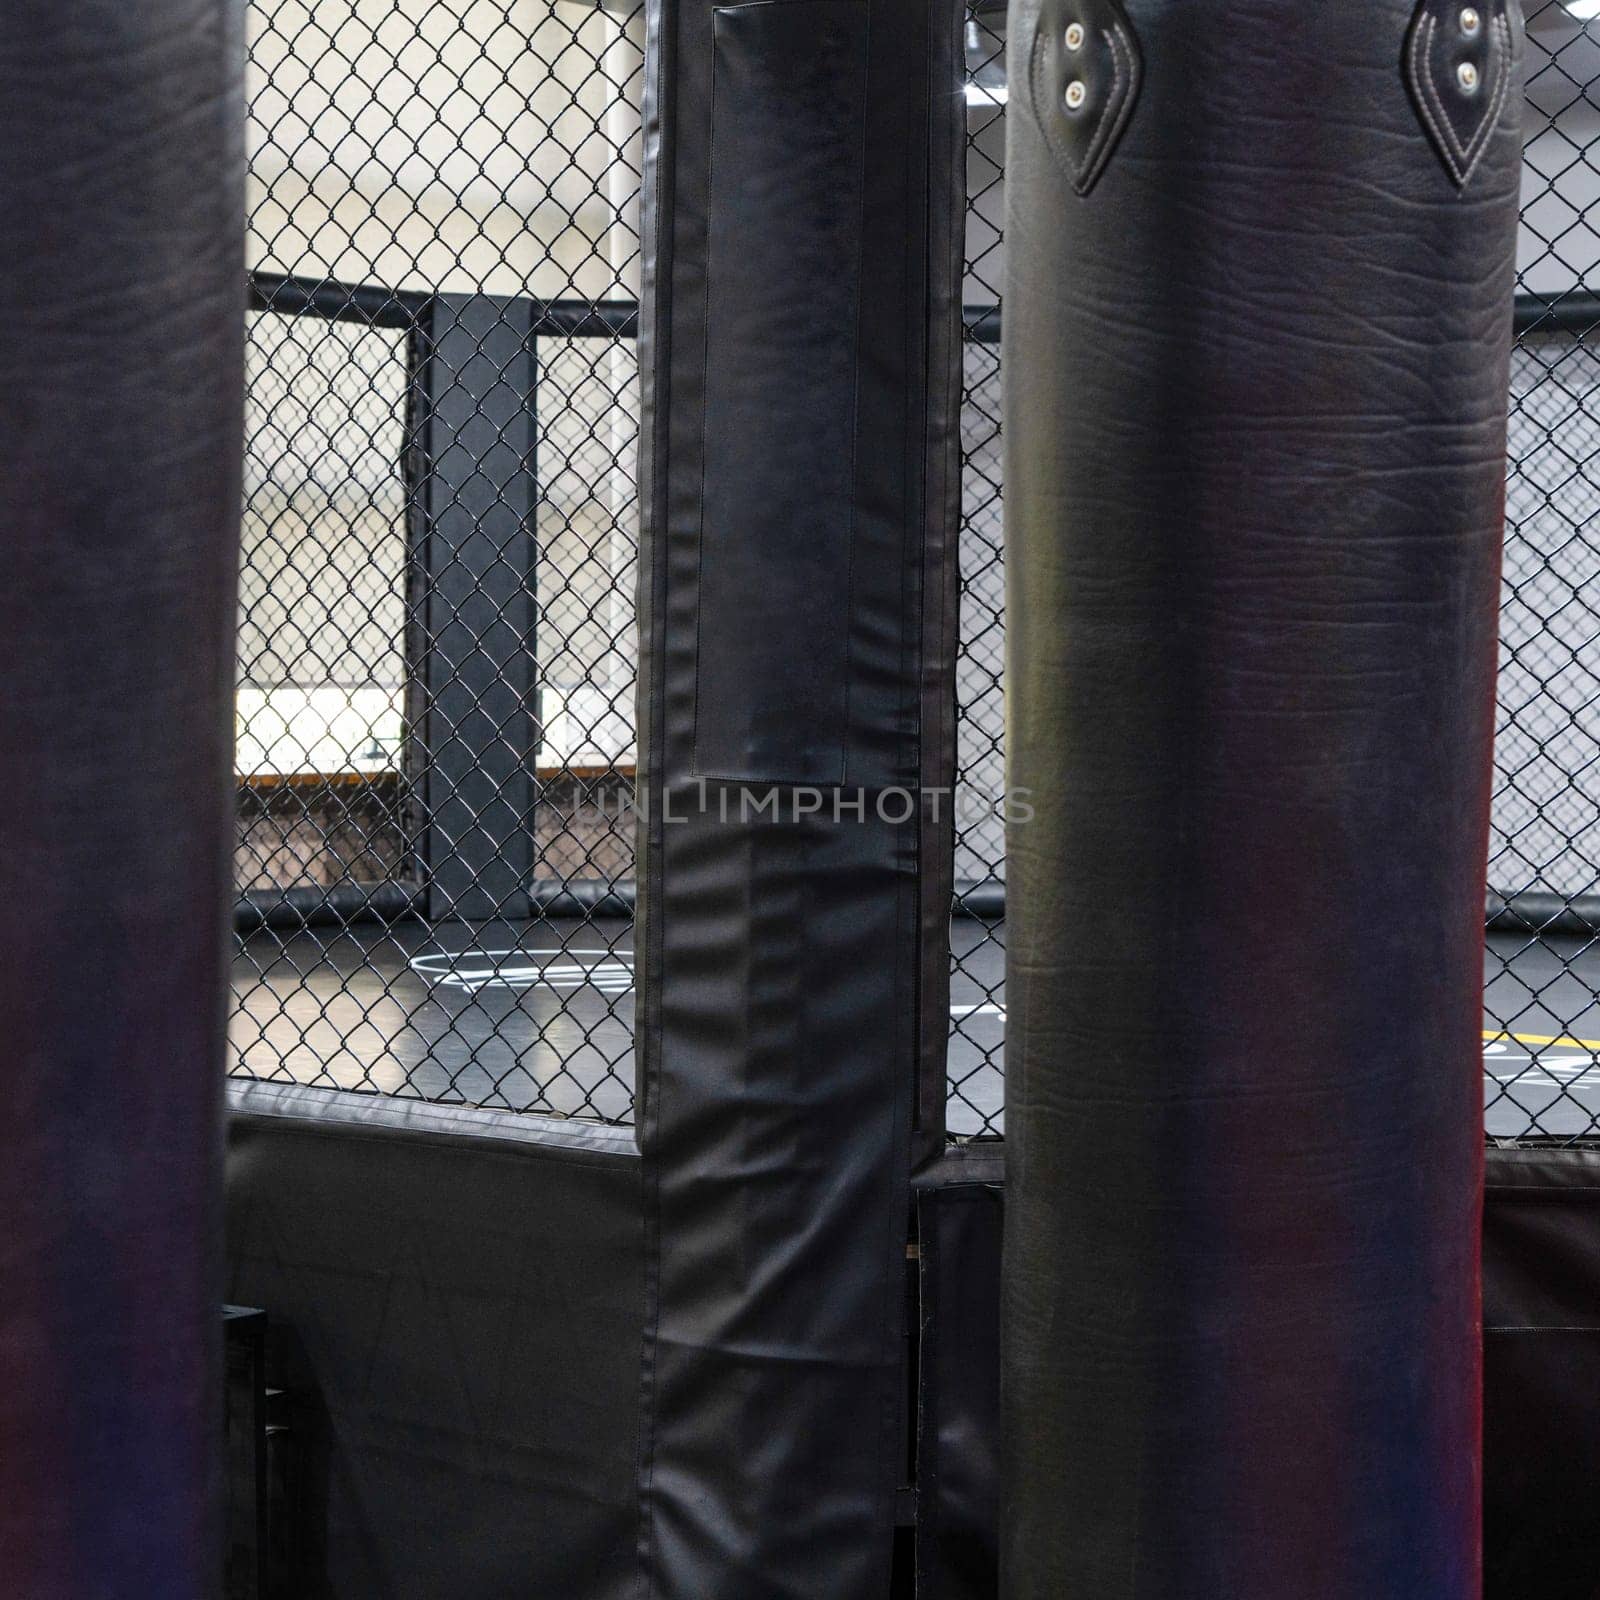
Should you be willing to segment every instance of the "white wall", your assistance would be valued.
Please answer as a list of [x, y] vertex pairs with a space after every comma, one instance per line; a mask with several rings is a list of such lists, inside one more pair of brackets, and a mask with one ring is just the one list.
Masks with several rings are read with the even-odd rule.
[[[254, 0], [249, 7], [249, 264], [258, 270], [398, 289], [581, 300], [637, 298], [642, 24], [569, 0]], [[358, 687], [384, 689], [382, 740], [395, 741], [403, 666], [404, 335], [270, 313], [251, 318], [241, 676], [272, 694], [281, 686], [316, 686], [323, 712], [307, 710], [258, 762], [277, 767], [327, 762], [330, 718], [366, 744], [371, 730], [349, 723]], [[630, 758], [637, 373], [630, 341], [540, 341], [537, 656], [552, 739], [541, 760], [593, 763]]]

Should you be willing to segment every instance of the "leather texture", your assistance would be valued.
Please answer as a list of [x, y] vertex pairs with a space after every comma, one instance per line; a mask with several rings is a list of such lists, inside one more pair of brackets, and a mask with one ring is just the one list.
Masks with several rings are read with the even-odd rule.
[[1485, 1600], [1594, 1600], [1600, 1585], [1600, 1410], [1594, 1403], [1600, 1388], [1600, 1149], [1525, 1148], [1488, 1151], [1484, 1239], [1485, 1333]]
[[643, 1296], [640, 1166], [629, 1129], [295, 1086], [251, 1082], [233, 1085], [226, 1168], [227, 1298], [267, 1309], [270, 1320], [269, 1380], [290, 1398], [291, 1535], [299, 1546], [296, 1600], [505, 1600], [525, 1596], [633, 1600], [638, 1356]]
[[1039, 0], [1022, 15], [1022, 25], [1031, 31], [1031, 42], [1025, 42], [1027, 71], [1017, 82], [1045, 143], [1079, 194], [1090, 192], [1110, 158], [1137, 103], [1143, 68], [1139, 44], [1119, 0]]
[[653, 0], [647, 31], [640, 730], [639, 1110], [648, 1238], [640, 1474], [642, 1591], [661, 1600], [882, 1600], [911, 1423], [904, 1372], [908, 1180], [918, 1149], [943, 1142], [933, 1082], [942, 1090], [946, 1011], [950, 807], [915, 791], [952, 782], [961, 137], [958, 6], [921, 0], [785, 0], [746, 6]]
[[1459, 0], [1421, 0], [1404, 49], [1404, 72], [1419, 115], [1441, 161], [1459, 187], [1466, 187], [1500, 123], [1517, 82], [1522, 19], [1515, 14], [1516, 0], [1482, 0], [1468, 5]]
[[220, 1112], [232, 823], [232, 755], [244, 330], [242, 8], [227, 0], [14, 0], [0, 14], [0, 481], [6, 570], [0, 591], [0, 1153], [0, 1593], [18, 1600], [211, 1600], [220, 1585]]
[[[1127, 0], [1146, 66], [1137, 111], [1092, 195], [1078, 197], [1029, 118], [1009, 120], [1005, 374], [1010, 779], [1034, 809], [1009, 835], [1008, 1208], [1004, 1276], [1002, 1593], [1010, 1600], [1470, 1600], [1480, 1581], [1478, 1226], [1482, 1161], [1480, 1001], [1508, 369], [1521, 154], [1515, 114], [1499, 118], [1464, 192], [1441, 167], [1397, 68], [1414, 15], [1411, 0], [1313, 6], [1294, 0]], [[1026, 69], [1034, 0], [1013, 8], [1012, 82]]]
[[916, 1583], [917, 1600], [994, 1600], [998, 1585], [999, 1459], [999, 1285], [1003, 1228], [1003, 1146], [994, 1140], [952, 1146], [944, 1158], [919, 1175], [915, 1188], [919, 1277], [918, 1384]]

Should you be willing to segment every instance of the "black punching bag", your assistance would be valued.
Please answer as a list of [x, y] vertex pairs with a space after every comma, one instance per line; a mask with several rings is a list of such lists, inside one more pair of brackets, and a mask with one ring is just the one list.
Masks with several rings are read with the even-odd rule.
[[1010, 23], [1005, 425], [1011, 778], [1034, 813], [1010, 833], [1009, 1178], [1004, 1289], [1004, 1594], [1011, 1600], [1467, 1600], [1479, 1590], [1481, 975], [1507, 391], [1519, 185], [1520, 17], [1514, 0], [1014, 0]]
[[242, 437], [243, 225], [242, 0], [9, 0], [0, 10], [0, 774], [0, 1594], [11, 1600], [207, 1600], [221, 1591], [215, 1464], [220, 1452], [220, 1133], [232, 802], [232, 696]]

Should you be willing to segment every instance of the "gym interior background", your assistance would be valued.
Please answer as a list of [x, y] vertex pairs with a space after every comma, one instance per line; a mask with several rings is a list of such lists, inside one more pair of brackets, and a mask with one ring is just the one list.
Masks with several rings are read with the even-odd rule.
[[[238, 707], [237, 953], [230, 1041], [235, 1075], [627, 1123], [633, 1112], [632, 894], [637, 478], [641, 10], [554, 0], [254, 0], [250, 7], [249, 365]], [[1510, 420], [1502, 657], [1486, 947], [1485, 1108], [1493, 1140], [1589, 1141], [1600, 1132], [1600, 400], [1594, 339], [1600, 326], [1600, 41], [1558, 0], [1530, 4], [1525, 182]], [[956, 879], [947, 1125], [953, 1139], [1004, 1133], [1003, 563], [999, 343], [1004, 240], [1004, 10], [980, 3], [967, 16], [967, 189]]]

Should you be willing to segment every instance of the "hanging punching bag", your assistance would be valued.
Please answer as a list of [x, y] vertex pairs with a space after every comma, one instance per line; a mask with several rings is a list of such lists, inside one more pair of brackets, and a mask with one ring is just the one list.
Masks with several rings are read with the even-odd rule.
[[232, 697], [243, 415], [243, 4], [236, 0], [14, 0], [0, 10], [0, 517], [5, 555], [0, 587], [0, 1595], [27, 1600], [208, 1600], [220, 1592], [220, 1130], [232, 840]]
[[1514, 0], [1015, 0], [1010, 25], [1005, 427], [1011, 779], [1033, 812], [1011, 830], [1007, 1216], [1004, 1276], [1004, 1595], [1014, 1600], [1469, 1600], [1478, 1587], [1482, 940], [1507, 395], [1519, 181], [1520, 17]]

